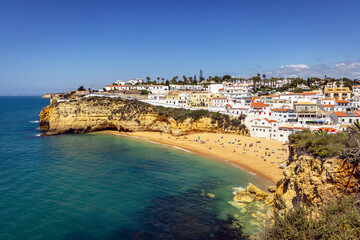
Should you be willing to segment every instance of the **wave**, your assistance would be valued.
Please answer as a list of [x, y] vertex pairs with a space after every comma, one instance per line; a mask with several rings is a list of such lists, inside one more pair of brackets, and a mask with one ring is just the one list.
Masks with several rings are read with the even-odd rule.
[[41, 134], [37, 134], [34, 136], [38, 137], [41, 137]]
[[[171, 147], [187, 152], [192, 153], [191, 151], [184, 149], [180, 147], [174, 146]], [[169, 144], [169, 146], [170, 146], [170, 145]]]
[[35, 120], [33, 121], [28, 121], [31, 123], [39, 123], [39, 120]]

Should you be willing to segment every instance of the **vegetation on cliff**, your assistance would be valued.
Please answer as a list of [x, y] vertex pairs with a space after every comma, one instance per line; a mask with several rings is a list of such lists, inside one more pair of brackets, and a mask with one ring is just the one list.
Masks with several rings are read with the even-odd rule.
[[360, 133], [360, 124], [356, 124], [348, 130], [334, 134], [328, 134], [324, 132], [318, 132], [316, 133], [308, 131], [297, 132], [296, 134], [289, 136], [289, 142], [290, 146], [294, 147], [295, 152], [299, 155], [307, 154], [319, 158], [328, 158], [333, 157], [342, 156], [351, 149], [355, 149], [359, 147]]
[[[289, 211], [283, 216], [276, 215], [274, 225], [266, 230], [262, 238], [267, 240], [288, 239], [292, 239], [297, 240], [302, 239], [306, 240], [311, 239], [360, 239], [360, 195], [356, 195], [349, 197], [343, 197], [331, 203], [316, 210], [302, 207], [298, 207]], [[313, 217], [317, 215], [321, 217]]]

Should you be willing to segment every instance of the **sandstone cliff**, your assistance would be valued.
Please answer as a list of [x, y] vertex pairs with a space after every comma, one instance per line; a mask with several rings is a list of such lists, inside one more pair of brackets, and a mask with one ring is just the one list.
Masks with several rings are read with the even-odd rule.
[[347, 163], [338, 157], [322, 159], [309, 155], [298, 155], [294, 149], [294, 146], [290, 146], [290, 156], [284, 171], [285, 178], [278, 182], [277, 190], [274, 195], [274, 206], [276, 210], [290, 209], [303, 204], [310, 206], [319, 207], [342, 196], [357, 192], [359, 192], [359, 179], [356, 173], [356, 169], [359, 173], [360, 167], [358, 166]]
[[155, 131], [173, 134], [174, 135], [184, 135], [193, 132], [228, 132], [242, 134], [247, 134], [247, 128], [242, 124], [240, 119], [230, 118], [229, 116], [216, 113], [210, 113], [204, 110], [194, 111], [182, 109], [172, 109], [153, 106], [145, 103], [133, 100], [126, 100], [118, 98], [112, 98], [98, 97], [96, 98], [84, 98], [80, 100], [72, 100], [60, 102], [54, 102], [42, 110], [40, 114], [40, 129], [47, 131], [42, 135], [51, 135], [65, 133], [82, 133], [110, 129], [121, 131]]

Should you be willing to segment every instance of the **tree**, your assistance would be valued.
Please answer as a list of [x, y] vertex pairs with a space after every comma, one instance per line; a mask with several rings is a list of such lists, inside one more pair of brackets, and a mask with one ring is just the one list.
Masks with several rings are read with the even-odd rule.
[[157, 82], [161, 81], [160, 80], [160, 77], [157, 77]]
[[171, 85], [170, 84], [169, 80], [166, 80], [165, 85], [167, 86]]
[[232, 78], [231, 77], [230, 75], [225, 75], [222, 77], [222, 81], [226, 81]]
[[165, 78], [161, 78], [161, 81], [164, 82]]
[[85, 86], [80, 86], [77, 91], [84, 91], [87, 90], [83, 87]]
[[171, 84], [176, 84], [177, 80], [176, 82], [176, 77], [173, 77], [171, 81]]
[[147, 83], [148, 85], [150, 82], [151, 78], [150, 77], [146, 77]]
[[184, 74], [182, 77], [184, 82], [186, 83], [187, 82], [187, 78]]
[[266, 78], [266, 74], [263, 74], [262, 76], [264, 81]]

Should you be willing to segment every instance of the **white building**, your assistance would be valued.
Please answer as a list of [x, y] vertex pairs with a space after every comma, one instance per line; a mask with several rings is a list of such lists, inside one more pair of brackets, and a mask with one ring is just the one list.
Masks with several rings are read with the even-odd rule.
[[136, 86], [130, 85], [108, 85], [106, 86], [105, 87], [106, 91], [119, 90], [136, 90]]
[[262, 116], [266, 117], [270, 116], [271, 111], [270, 110], [270, 106], [271, 105], [260, 102], [252, 102], [250, 106], [250, 109], [249, 114], [257, 116]]
[[213, 97], [212, 100], [212, 106], [215, 107], [223, 107], [228, 103], [228, 99], [225, 97]]
[[273, 119], [282, 122], [297, 122], [297, 114], [294, 109], [275, 108], [274, 108], [272, 108], [270, 114], [271, 119]]
[[354, 87], [353, 85], [352, 92], [355, 96], [360, 95], [360, 85], [355, 85]]
[[175, 105], [183, 108], [188, 107], [189, 107], [190, 103], [191, 93], [187, 93], [183, 92], [176, 95], [177, 94], [172, 94], [167, 96], [165, 103], [171, 105]]
[[168, 89], [175, 91], [203, 91], [205, 90], [204, 86], [200, 85], [182, 85], [170, 84], [170, 88]]
[[168, 91], [169, 89], [169, 87], [164, 85], [149, 85], [148, 88], [148, 90], [152, 92], [159, 91]]
[[249, 113], [249, 107], [231, 107], [230, 104], [227, 108], [226, 106], [226, 112], [232, 114], [230, 115], [239, 116], [243, 114], [244, 115], [248, 115]]
[[280, 141], [287, 142], [288, 140], [289, 135], [293, 134], [298, 131], [307, 130], [310, 128], [306, 127], [299, 126], [292, 124], [288, 124], [276, 121], [277, 120], [271, 120], [267, 118], [257, 118], [250, 121], [250, 133], [252, 137], [257, 137], [262, 138], [279, 140]]
[[132, 85], [141, 84], [143, 83], [143, 79], [136, 78], [136, 79], [129, 80], [127, 83]]
[[125, 81], [121, 80], [117, 80], [115, 83], [118, 85], [125, 85]]
[[331, 120], [336, 124], [347, 125], [351, 125], [355, 123], [360, 121], [360, 113], [358, 112], [334, 112], [330, 114], [330, 116]]
[[219, 93], [219, 89], [223, 89], [224, 87], [224, 85], [222, 84], [210, 84], [208, 87], [208, 91], [212, 93]]

